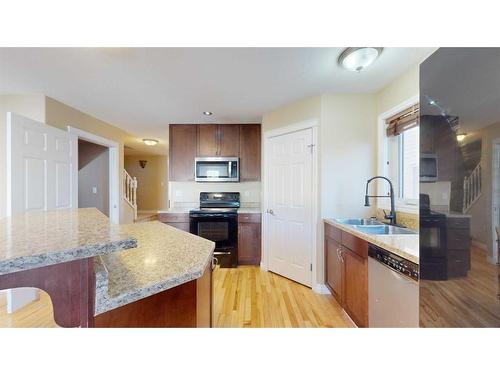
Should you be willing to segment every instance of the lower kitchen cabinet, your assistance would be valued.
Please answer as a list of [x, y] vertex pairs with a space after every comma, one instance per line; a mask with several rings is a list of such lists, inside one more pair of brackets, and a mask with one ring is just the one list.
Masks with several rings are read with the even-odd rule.
[[260, 214], [238, 214], [238, 265], [260, 265], [261, 259], [261, 221]]
[[335, 298], [355, 323], [360, 327], [368, 327], [368, 243], [325, 222], [325, 274], [326, 284]]
[[367, 260], [346, 248], [343, 246], [341, 255], [344, 262], [343, 277], [343, 306], [345, 310], [356, 324], [361, 327], [368, 327], [368, 267]]
[[341, 245], [338, 241], [331, 237], [327, 236], [325, 237], [326, 267], [326, 281], [327, 285], [336, 299], [341, 303], [342, 297], [342, 261], [340, 255]]
[[161, 213], [157, 216], [159, 217], [159, 221], [176, 228], [188, 232], [190, 232], [189, 214], [185, 213]]

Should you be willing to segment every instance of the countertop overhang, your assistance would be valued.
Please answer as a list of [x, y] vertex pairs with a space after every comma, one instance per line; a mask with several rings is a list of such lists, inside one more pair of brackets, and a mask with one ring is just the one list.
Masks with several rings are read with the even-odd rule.
[[16, 272], [97, 256], [135, 247], [137, 243], [136, 239], [117, 225], [110, 223], [108, 218], [98, 210], [94, 208], [83, 208], [79, 209], [66, 209], [30, 212], [14, 215], [0, 220], [0, 276]]
[[419, 234], [392, 235], [375, 235], [362, 232], [354, 228], [353, 226], [340, 223], [333, 219], [324, 218], [323, 221], [342, 230], [384, 249], [394, 254], [402, 257], [419, 265]]

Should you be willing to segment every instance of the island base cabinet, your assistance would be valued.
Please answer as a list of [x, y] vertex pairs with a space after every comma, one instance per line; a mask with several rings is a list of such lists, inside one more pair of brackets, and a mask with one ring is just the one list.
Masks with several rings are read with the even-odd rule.
[[102, 328], [206, 328], [212, 327], [212, 268], [210, 263], [200, 278], [137, 301], [95, 316], [95, 327]]

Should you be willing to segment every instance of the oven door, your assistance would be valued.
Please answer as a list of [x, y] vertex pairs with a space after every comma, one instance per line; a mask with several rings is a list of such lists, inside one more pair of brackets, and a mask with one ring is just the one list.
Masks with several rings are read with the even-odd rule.
[[425, 258], [444, 258], [447, 256], [446, 235], [446, 225], [445, 220], [438, 218], [427, 218], [420, 220], [419, 238], [420, 244], [420, 257]]
[[239, 158], [235, 157], [205, 157], [203, 158], [195, 158], [195, 181], [200, 182], [239, 182]]
[[190, 231], [191, 233], [215, 242], [215, 248], [214, 255], [219, 261], [220, 267], [237, 267], [237, 216], [224, 214], [218, 215], [194, 214], [190, 214]]

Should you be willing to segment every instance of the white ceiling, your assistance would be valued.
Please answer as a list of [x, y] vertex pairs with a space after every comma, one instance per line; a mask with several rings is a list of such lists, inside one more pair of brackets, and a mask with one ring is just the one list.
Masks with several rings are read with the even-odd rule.
[[[408, 68], [430, 54], [435, 48], [386, 48], [375, 64], [362, 73], [347, 72], [338, 66], [337, 59], [343, 48], [0, 48], [0, 94], [44, 94], [124, 129], [137, 137], [128, 146], [141, 150], [140, 138], [155, 138], [161, 141], [159, 145], [145, 150], [163, 153], [167, 150], [167, 124], [172, 123], [193, 123], [208, 122], [221, 123], [260, 122], [263, 114], [295, 100], [324, 93], [367, 93], [379, 90]], [[202, 111], [214, 111], [214, 116], [203, 116]]]

